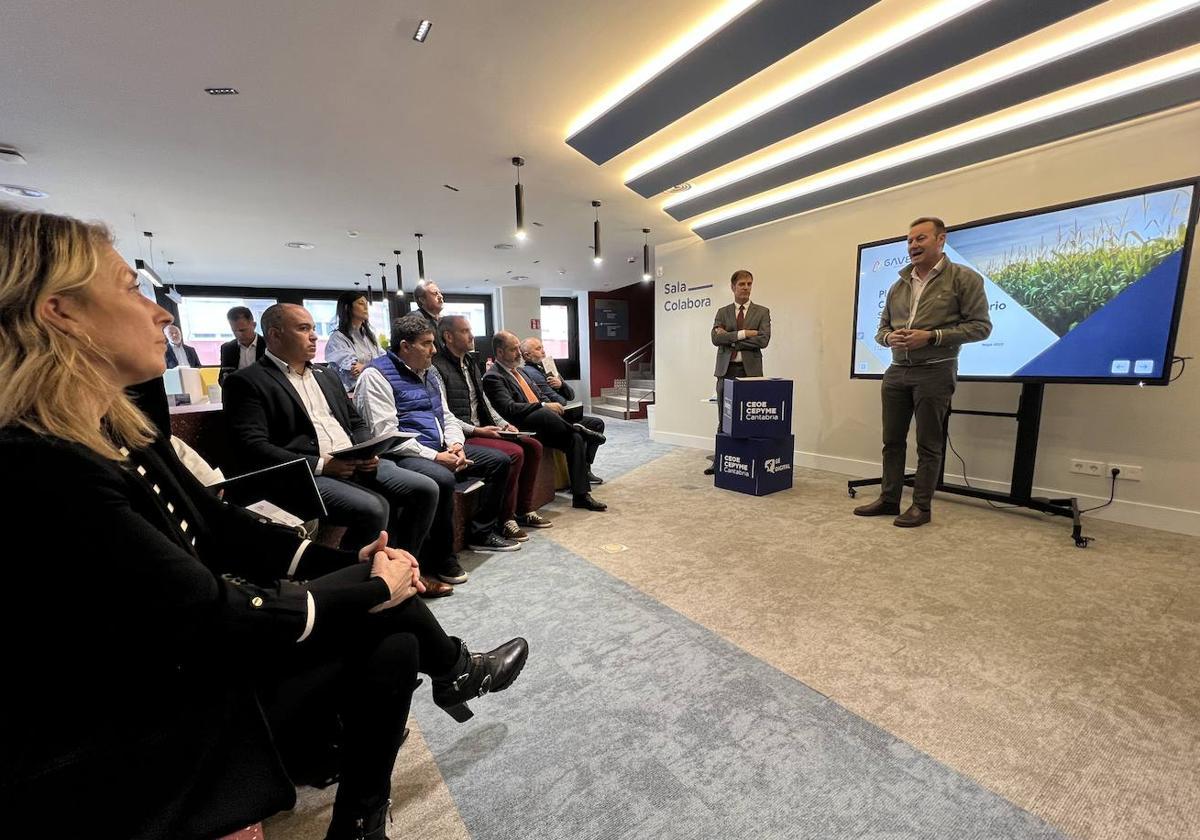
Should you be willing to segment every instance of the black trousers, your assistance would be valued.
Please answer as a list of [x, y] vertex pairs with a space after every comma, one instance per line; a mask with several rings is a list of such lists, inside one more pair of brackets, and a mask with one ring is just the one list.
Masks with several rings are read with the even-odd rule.
[[[580, 424], [598, 433], [603, 434], [605, 430], [605, 422], [600, 418], [595, 416], [581, 415], [578, 421]], [[586, 458], [589, 465], [593, 464], [600, 445], [600, 442], [592, 438], [587, 438], [585, 442], [586, 450]]]
[[418, 672], [441, 677], [456, 666], [459, 650], [423, 602], [416, 596], [393, 608], [376, 613], [366, 613], [348, 626], [343, 619], [335, 632], [322, 623], [320, 612], [321, 592], [361, 581], [369, 574], [369, 563], [342, 569], [306, 584], [318, 604], [313, 634], [281, 660], [266, 664], [262, 695], [268, 722], [284, 757], [323, 746], [312, 742], [314, 705], [321, 710], [336, 711], [342, 722], [338, 802], [354, 811], [378, 808], [388, 799], [391, 775], [404, 731]]
[[510, 463], [508, 457], [499, 451], [468, 442], [463, 446], [468, 459], [475, 462], [457, 474], [432, 460], [416, 456], [391, 457], [405, 470], [419, 473], [434, 480], [438, 486], [437, 508], [420, 556], [423, 566], [427, 564], [432, 571], [440, 569], [453, 552], [453, 509], [455, 488], [458, 481], [478, 478], [486, 483], [476, 491], [478, 502], [470, 527], [470, 538], [482, 538], [495, 529], [504, 496]]
[[[591, 492], [588, 477], [589, 467], [599, 445], [585, 440], [584, 436], [567, 421], [548, 408], [539, 408], [516, 424], [521, 430], [535, 432], [543, 445], [563, 451], [567, 458], [572, 493], [577, 496]], [[599, 421], [602, 430], [604, 424], [597, 418], [583, 418]]]

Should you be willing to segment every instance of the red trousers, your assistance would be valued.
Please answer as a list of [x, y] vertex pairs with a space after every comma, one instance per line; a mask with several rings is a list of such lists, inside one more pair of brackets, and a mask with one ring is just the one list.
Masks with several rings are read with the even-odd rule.
[[524, 514], [533, 511], [532, 502], [533, 494], [543, 450], [542, 444], [530, 436], [513, 439], [501, 439], [473, 436], [469, 438], [470, 443], [495, 449], [507, 455], [511, 459], [504, 499], [498, 520], [499, 525], [513, 518], [517, 512]]

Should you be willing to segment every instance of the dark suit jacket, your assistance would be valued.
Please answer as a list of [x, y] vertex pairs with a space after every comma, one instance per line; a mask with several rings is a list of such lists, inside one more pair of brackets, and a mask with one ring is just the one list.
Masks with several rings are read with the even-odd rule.
[[[734, 351], [740, 351], [740, 357], [748, 376], [763, 376], [762, 349], [768, 346], [770, 340], [771, 324], [770, 310], [766, 307], [750, 302], [745, 312], [743, 329], [753, 329], [758, 331], [759, 335], [740, 340], [736, 338], [737, 331], [736, 322], [737, 305], [732, 303], [719, 309], [715, 316], [711, 340], [718, 349], [714, 376], [724, 377]], [[726, 330], [722, 334], [715, 331], [719, 325]]]
[[575, 394], [572, 388], [565, 379], [561, 379], [561, 387], [555, 390], [549, 383], [543, 364], [526, 362], [525, 370], [530, 380], [536, 382], [543, 393], [549, 392], [555, 395], [551, 400], [563, 403], [569, 402], [575, 399]]
[[[261, 524], [246, 512], [216, 499], [187, 472], [163, 438], [136, 456], [164, 495], [156, 495], [149, 481], [81, 446], [12, 426], [0, 431], [0, 460], [21, 479], [21, 488], [0, 509], [6, 556], [23, 560], [6, 565], [5, 584], [14, 595], [0, 612], [5, 649], [6, 713], [0, 720], [0, 805], [10, 826], [62, 821], [64, 802], [88, 820], [87, 834], [98, 837], [191, 838], [223, 836], [293, 804], [296, 797], [273, 746], [253, 690], [262, 664], [293, 651], [307, 620], [307, 596], [302, 588], [281, 582], [300, 542], [294, 531]], [[353, 555], [313, 544], [306, 549], [296, 575], [308, 578], [356, 563]], [[346, 612], [317, 597], [317, 626]], [[176, 516], [189, 523], [183, 532]]]
[[[182, 344], [185, 354], [190, 366], [198, 368], [202, 366], [195, 349], [189, 345]], [[166, 364], [168, 369], [172, 369], [178, 366], [178, 362], [169, 343], [165, 353]]]
[[[230, 457], [240, 471], [250, 471], [304, 457], [314, 471], [320, 458], [316, 431], [297, 393], [275, 362], [265, 355], [258, 363], [229, 375], [223, 385], [223, 405]], [[368, 426], [355, 409], [337, 376], [314, 365], [313, 374], [326, 398], [333, 415], [353, 442], [358, 443], [371, 438]]]
[[[239, 343], [236, 338], [231, 341], [222, 344], [220, 350], [220, 365], [222, 369], [219, 375], [219, 382], [223, 385], [225, 377], [237, 370], [240, 360]], [[261, 335], [256, 335], [256, 359], [261, 360], [266, 351], [266, 341]]]
[[421, 316], [429, 325], [434, 335], [435, 344], [439, 353], [444, 351], [444, 341], [438, 329], [438, 325], [439, 319], [435, 317], [421, 307], [417, 305], [411, 314], [416, 314]]
[[[505, 420], [519, 427], [522, 420], [542, 408], [540, 402], [535, 404], [528, 403], [520, 387], [503, 367], [497, 362], [484, 376], [482, 381], [484, 390], [492, 404]], [[515, 372], [523, 377], [534, 393], [544, 401], [559, 401], [558, 397], [551, 392], [547, 397], [536, 384], [526, 375], [522, 368], [517, 368]]]

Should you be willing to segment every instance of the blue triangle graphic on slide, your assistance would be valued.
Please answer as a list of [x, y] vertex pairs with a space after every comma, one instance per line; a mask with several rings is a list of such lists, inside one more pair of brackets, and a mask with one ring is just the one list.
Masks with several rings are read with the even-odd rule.
[[[1053, 345], [1015, 372], [1015, 376], [1078, 377], [1143, 376], [1148, 379], [1160, 376], [1180, 272], [1182, 254], [1178, 249], [1142, 278], [1133, 284]], [[1137, 360], [1153, 360], [1153, 371], [1136, 373], [1134, 367]], [[1113, 373], [1113, 362], [1127, 359], [1129, 368], [1123, 373]]]

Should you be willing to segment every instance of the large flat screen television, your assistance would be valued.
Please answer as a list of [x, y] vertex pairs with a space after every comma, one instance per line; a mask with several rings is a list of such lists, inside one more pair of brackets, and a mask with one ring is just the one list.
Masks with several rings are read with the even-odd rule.
[[[1200, 195], [1199, 181], [1193, 180], [1162, 185], [948, 228], [945, 256], [982, 274], [994, 329], [985, 341], [964, 345], [959, 358], [959, 377], [963, 380], [1165, 385], [1169, 379]], [[887, 291], [908, 261], [906, 239], [900, 237], [859, 246], [851, 377], [880, 378], [890, 363], [891, 350], [874, 341]]]

